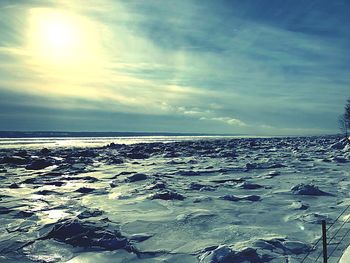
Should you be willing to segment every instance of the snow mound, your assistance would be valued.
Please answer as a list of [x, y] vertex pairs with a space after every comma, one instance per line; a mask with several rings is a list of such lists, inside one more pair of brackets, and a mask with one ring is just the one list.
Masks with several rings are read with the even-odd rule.
[[321, 190], [316, 186], [309, 184], [305, 184], [301, 183], [291, 188], [292, 193], [296, 195], [304, 195], [319, 196], [323, 196], [332, 195], [328, 193]]

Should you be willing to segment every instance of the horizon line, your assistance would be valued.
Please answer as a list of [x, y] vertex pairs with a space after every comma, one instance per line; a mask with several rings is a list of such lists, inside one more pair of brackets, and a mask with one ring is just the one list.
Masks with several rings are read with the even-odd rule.
[[[40, 130], [27, 130], [23, 131], [9, 130], [0, 130], [0, 138], [20, 138], [20, 135], [30, 138], [28, 135], [39, 135], [33, 137], [71, 137], [73, 134], [77, 137], [94, 137], [92, 136], [88, 136], [89, 134], [94, 135], [98, 137], [110, 137], [114, 135], [117, 135], [125, 137], [132, 136], [221, 136], [225, 137], [234, 136], [265, 137], [303, 137], [326, 136], [340, 136], [340, 133], [330, 134], [306, 134], [302, 135], [284, 134], [259, 134], [225, 133], [214, 133], [192, 132], [172, 132], [156, 131], [158, 132], [150, 131], [66, 131], [58, 130], [60, 131]], [[106, 136], [109, 134], [111, 136]]]

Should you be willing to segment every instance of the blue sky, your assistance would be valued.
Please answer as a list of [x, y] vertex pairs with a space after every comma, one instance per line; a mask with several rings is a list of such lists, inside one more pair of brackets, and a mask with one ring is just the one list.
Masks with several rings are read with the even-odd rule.
[[325, 134], [337, 132], [337, 117], [342, 113], [345, 102], [350, 93], [350, 30], [350, 1], [296, 0], [277, 1], [247, 0], [243, 1], [227, 0], [212, 1], [208, 0], [88, 1], [33, 1], [2, 1], [0, 8], [0, 130], [129, 131], [271, 134]]

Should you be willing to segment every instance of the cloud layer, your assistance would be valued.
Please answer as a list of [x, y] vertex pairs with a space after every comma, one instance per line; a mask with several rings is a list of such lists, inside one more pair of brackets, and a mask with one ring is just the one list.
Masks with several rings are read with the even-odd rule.
[[[240, 1], [210, 1], [206, 0], [178, 1], [92, 1], [88, 6], [82, 1], [34, 1], [1, 1], [0, 6], [0, 60], [0, 116], [1, 130], [88, 130], [198, 132], [268, 134], [316, 134], [337, 132], [337, 118], [349, 93], [350, 84], [348, 47], [350, 43], [350, 34], [348, 30], [350, 5], [347, 1], [273, 1], [263, 2], [254, 0]], [[45, 37], [37, 34], [40, 23], [48, 19], [48, 13], [52, 18], [58, 13], [77, 27], [76, 35], [78, 42], [74, 49], [56, 45], [64, 35], [58, 35], [51, 46]]]

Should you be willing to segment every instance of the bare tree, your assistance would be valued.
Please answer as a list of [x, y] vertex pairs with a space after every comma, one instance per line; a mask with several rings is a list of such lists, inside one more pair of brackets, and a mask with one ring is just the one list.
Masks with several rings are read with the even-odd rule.
[[345, 111], [344, 115], [348, 130], [350, 127], [350, 99], [349, 97], [345, 106]]
[[340, 115], [338, 119], [339, 128], [342, 134], [344, 134], [345, 138], [348, 138], [348, 126], [346, 121], [345, 114], [341, 115]]
[[350, 143], [349, 133], [350, 129], [350, 98], [346, 101], [345, 110], [344, 114], [341, 115], [338, 120], [340, 130], [344, 135], [345, 137], [348, 141]]

